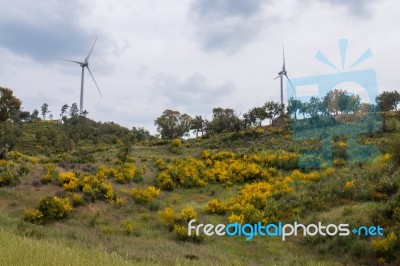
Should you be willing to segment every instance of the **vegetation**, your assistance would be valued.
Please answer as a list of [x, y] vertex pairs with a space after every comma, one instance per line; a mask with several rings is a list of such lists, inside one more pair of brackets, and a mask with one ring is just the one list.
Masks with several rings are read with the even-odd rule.
[[[398, 230], [400, 222], [400, 114], [396, 109], [398, 102], [388, 102], [385, 92], [378, 96], [376, 106], [365, 105], [357, 98], [344, 91], [335, 90], [322, 98], [314, 98], [307, 102], [291, 100], [288, 107], [272, 102], [251, 109], [241, 117], [231, 108], [214, 108], [212, 120], [208, 121], [198, 115], [193, 117], [168, 109], [156, 120], [161, 138], [153, 136], [143, 127], [128, 129], [113, 123], [96, 122], [86, 117], [87, 113], [80, 115], [76, 104], [63, 105], [58, 120], [50, 120], [49, 106], [44, 103], [40, 119], [38, 110], [31, 113], [21, 111], [21, 103], [9, 89], [5, 89], [1, 99], [0, 146], [0, 236], [2, 260], [5, 264], [50, 264], [56, 260], [62, 264], [87, 265], [107, 264], [114, 265], [151, 265], [155, 264], [180, 265], [268, 265], [399, 265], [400, 234]], [[352, 227], [378, 225], [384, 228], [384, 236], [291, 236], [283, 242], [280, 238], [256, 236], [249, 242], [243, 237], [194, 236], [188, 234], [187, 225], [192, 218], [203, 224], [254, 223], [347, 223]], [[324, 145], [329, 145], [332, 164], [328, 165], [320, 155], [311, 154], [303, 155], [306, 151], [323, 149]], [[377, 147], [377, 153], [371, 153], [371, 161], [361, 161], [352, 154], [361, 154], [363, 146]], [[353, 138], [343, 134], [343, 123], [353, 125], [357, 136]], [[302, 162], [319, 160], [318, 167], [302, 167]], [[198, 137], [190, 139], [181, 139], [191, 131]], [[329, 137], [326, 132], [329, 127], [334, 137]], [[270, 125], [263, 126], [264, 120], [269, 120]]]

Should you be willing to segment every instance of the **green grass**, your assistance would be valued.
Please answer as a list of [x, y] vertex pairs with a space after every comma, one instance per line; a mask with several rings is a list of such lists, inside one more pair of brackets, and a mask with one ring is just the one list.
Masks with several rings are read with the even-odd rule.
[[70, 246], [66, 243], [53, 240], [40, 240], [19, 236], [1, 229], [0, 230], [0, 247], [1, 256], [0, 260], [2, 265], [54, 265], [55, 263], [60, 266], [65, 265], [133, 265], [133, 263], [126, 260], [115, 253], [109, 253], [98, 248], [89, 249], [76, 246]]

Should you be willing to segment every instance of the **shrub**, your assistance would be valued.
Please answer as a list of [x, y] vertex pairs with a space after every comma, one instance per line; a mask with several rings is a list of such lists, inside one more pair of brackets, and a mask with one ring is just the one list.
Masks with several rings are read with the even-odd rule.
[[71, 198], [71, 202], [72, 206], [76, 207], [82, 205], [84, 202], [84, 197], [82, 195], [74, 193], [75, 194], [72, 194]]
[[37, 224], [41, 224], [43, 222], [42, 217], [43, 219], [43, 213], [40, 211], [35, 209], [33, 210], [24, 210], [23, 213], [23, 219], [28, 222]]
[[245, 218], [243, 214], [238, 215], [232, 214], [228, 217], [229, 224], [230, 223], [236, 223], [243, 224], [245, 220]]
[[68, 198], [61, 198], [54, 196], [53, 197], [49, 196], [42, 199], [34, 210], [25, 210], [23, 214], [25, 220], [34, 223], [40, 224], [53, 221], [59, 220], [67, 216], [72, 210], [70, 203]]
[[112, 202], [117, 208], [121, 208], [122, 206], [126, 205], [127, 199], [124, 197], [120, 197], [118, 198], [117, 198]]
[[226, 213], [227, 209], [227, 207], [218, 199], [212, 199], [207, 205], [204, 210], [205, 210], [206, 213], [211, 214], [219, 214], [221, 215]]
[[56, 179], [56, 178], [58, 174], [56, 170], [56, 168], [54, 164], [49, 163], [44, 165], [44, 172], [41, 178], [41, 182], [44, 184], [50, 183], [51, 182]]
[[171, 146], [177, 148], [181, 147], [182, 145], [182, 140], [177, 138], [178, 139], [173, 139], [171, 142]]
[[188, 232], [187, 228], [181, 225], [175, 225], [173, 229], [174, 237], [175, 235], [176, 240], [183, 241], [188, 241], [192, 242], [199, 243], [203, 241], [203, 238], [194, 234], [193, 233], [190, 237], [188, 234]]
[[191, 220], [196, 218], [197, 217], [197, 213], [196, 212], [193, 208], [194, 207], [189, 206], [182, 209], [179, 214], [179, 220], [183, 221], [184, 222], [189, 222]]
[[104, 177], [100, 176], [96, 174], [95, 176], [87, 176], [83, 178], [81, 183], [83, 193], [87, 196], [89, 196], [92, 200], [101, 199], [105, 199], [110, 201], [114, 198], [113, 188], [111, 184], [104, 181]]
[[150, 186], [146, 188], [148, 189], [133, 188], [131, 192], [131, 194], [135, 202], [135, 203], [144, 204], [149, 202], [157, 198], [160, 193], [160, 190], [155, 188], [154, 186]]
[[390, 232], [386, 237], [382, 238], [377, 238], [372, 240], [372, 248], [378, 257], [382, 257], [390, 261], [394, 259], [396, 255], [397, 249], [400, 243], [398, 243], [396, 234], [394, 232]]
[[137, 168], [135, 163], [124, 163], [114, 167], [109, 170], [112, 177], [114, 177], [117, 183], [126, 183], [131, 182], [134, 178], [136, 174], [138, 174]]
[[76, 173], [70, 172], [59, 173], [59, 178], [62, 184], [63, 188], [67, 191], [71, 191], [75, 190], [78, 185], [78, 179], [75, 174]]
[[48, 221], [52, 221], [61, 219], [65, 217], [66, 215], [72, 211], [72, 207], [71, 206], [68, 198], [61, 198], [54, 196], [52, 197], [46, 197], [40, 201], [37, 207], [38, 210], [43, 213], [43, 218]]
[[172, 230], [175, 222], [175, 212], [173, 208], [171, 207], [166, 207], [165, 209], [159, 212], [158, 211], [158, 216], [163, 224], [167, 226], [170, 230]]

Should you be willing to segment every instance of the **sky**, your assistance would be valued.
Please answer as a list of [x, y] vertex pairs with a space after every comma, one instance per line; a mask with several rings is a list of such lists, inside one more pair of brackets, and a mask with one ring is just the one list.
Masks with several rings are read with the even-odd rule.
[[[198, 114], [211, 120], [213, 107], [233, 108], [239, 116], [255, 106], [261, 106], [267, 101], [280, 101], [280, 81], [274, 79], [282, 67], [282, 48], [284, 44], [287, 72], [290, 79], [350, 71], [349, 66], [369, 48], [373, 56], [356, 66], [351, 71], [372, 69], [376, 72], [379, 91], [399, 89], [400, 38], [398, 33], [400, 1], [392, 0], [302, 0], [126, 0], [107, 1], [99, 0], [72, 0], [68, 1], [46, 0], [0, 0], [0, 86], [12, 89], [26, 111], [40, 110], [40, 106], [46, 102], [54, 118], [58, 118], [63, 104], [79, 103], [81, 71], [79, 65], [64, 61], [59, 58], [81, 61], [86, 57], [96, 37], [98, 38], [89, 62], [89, 66], [104, 97], [100, 96], [89, 74], [85, 72], [84, 110], [89, 112], [88, 117], [101, 122], [113, 121], [129, 128], [142, 126], [156, 134], [154, 121], [167, 108], [194, 116]], [[338, 43], [339, 39], [348, 39], [346, 58], [343, 69]], [[318, 50], [339, 68], [330, 67], [315, 59]]]

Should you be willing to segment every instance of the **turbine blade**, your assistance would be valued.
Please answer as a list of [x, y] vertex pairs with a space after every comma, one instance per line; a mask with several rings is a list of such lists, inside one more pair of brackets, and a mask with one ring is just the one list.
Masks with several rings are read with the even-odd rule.
[[102, 95], [97, 83], [94, 77], [91, 72], [89, 67], [87, 65], [87, 68], [93, 80], [100, 95], [102, 98]]
[[293, 85], [287, 75], [286, 73], [285, 75], [291, 86], [295, 93], [296, 93], [296, 91]]
[[280, 77], [282, 76], [280, 75], [275, 78], [273, 79], [275, 80]]
[[59, 58], [57, 59], [62, 60], [74, 63], [81, 64], [85, 64], [82, 62], [76, 61], [63, 58]]
[[285, 58], [284, 49], [284, 45], [283, 48], [283, 66], [282, 70], [285, 71]]
[[97, 40], [98, 36], [96, 36], [96, 38], [93, 44], [89, 53], [85, 59], [86, 63], [88, 61], [90, 57], [92, 52]]

